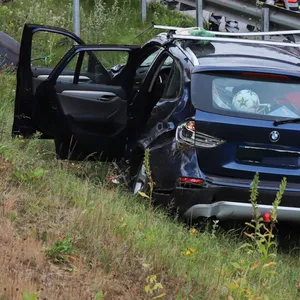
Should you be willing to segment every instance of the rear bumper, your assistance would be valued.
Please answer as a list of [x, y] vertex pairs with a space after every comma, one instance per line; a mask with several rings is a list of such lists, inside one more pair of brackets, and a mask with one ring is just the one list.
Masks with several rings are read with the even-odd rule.
[[[203, 187], [188, 186], [177, 186], [173, 192], [169, 194], [163, 193], [154, 193], [157, 204], [168, 205], [172, 207], [183, 217], [195, 219], [199, 217], [215, 217], [220, 220], [238, 219], [239, 220], [250, 219], [252, 215], [252, 207], [250, 201], [250, 191], [251, 187], [249, 182], [239, 181], [238, 185], [232, 182], [231, 183], [222, 181], [207, 182]], [[292, 184], [287, 186], [278, 211], [278, 220], [300, 223], [300, 185], [296, 184]], [[259, 195], [257, 199], [259, 211], [262, 213], [269, 212], [275, 199], [280, 183], [272, 182], [265, 183], [261, 182], [259, 189]]]
[[[221, 201], [216, 203], [208, 204], [195, 204], [184, 213], [184, 216], [191, 219], [199, 217], [215, 217], [220, 220], [233, 219], [250, 219], [252, 215], [252, 207], [250, 203], [234, 202]], [[277, 214], [278, 220], [283, 221], [300, 222], [300, 208], [280, 206], [278, 209]], [[266, 212], [270, 212], [272, 205], [258, 205], [258, 209], [262, 215]]]

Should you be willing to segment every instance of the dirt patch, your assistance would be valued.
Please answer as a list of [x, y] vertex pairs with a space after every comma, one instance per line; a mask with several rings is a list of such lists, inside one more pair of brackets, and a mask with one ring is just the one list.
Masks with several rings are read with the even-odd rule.
[[33, 219], [29, 224], [20, 224], [20, 221], [27, 222], [26, 218], [18, 218], [22, 212], [21, 207], [23, 202], [33, 198], [31, 194], [20, 186], [11, 184], [11, 176], [13, 168], [10, 163], [5, 160], [0, 155], [0, 275], [0, 300], [18, 300], [24, 299], [24, 293], [28, 293], [31, 295], [39, 294], [39, 299], [51, 299], [55, 300], [66, 299], [78, 300], [89, 299], [95, 299], [97, 292], [102, 291], [106, 299], [129, 299], [145, 299], [144, 288], [140, 281], [136, 281], [136, 274], [123, 274], [111, 269], [108, 273], [104, 271], [103, 267], [97, 263], [86, 262], [82, 257], [75, 255], [72, 260], [70, 265], [56, 265], [51, 262], [46, 255], [45, 250], [46, 245], [39, 239], [35, 229], [31, 234], [29, 229], [39, 227], [37, 218], [36, 223]]
[[16, 234], [15, 230], [9, 220], [0, 217], [0, 299], [23, 299], [23, 295], [27, 290], [31, 294], [40, 293], [40, 299], [94, 299], [96, 293], [101, 289], [105, 294], [105, 299], [144, 299], [139, 295], [140, 291], [138, 286], [134, 286], [130, 280], [123, 278], [118, 274], [111, 273], [107, 274], [103, 272], [99, 266], [91, 266], [89, 269], [79, 258], [75, 258], [73, 262], [73, 271], [65, 270], [63, 266], [57, 266], [48, 261], [44, 252], [44, 245], [33, 237], [22, 238]]
[[11, 164], [7, 161], [1, 156], [0, 157], [0, 179], [2, 179], [6, 178], [8, 174], [10, 174], [13, 168], [12, 168]]

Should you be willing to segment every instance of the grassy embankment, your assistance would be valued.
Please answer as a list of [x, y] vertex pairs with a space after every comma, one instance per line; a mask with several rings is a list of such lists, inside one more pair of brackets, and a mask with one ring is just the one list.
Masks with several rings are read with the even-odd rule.
[[[1, 97], [0, 116], [1, 127], [0, 134], [1, 169], [0, 184], [0, 299], [35, 299], [39, 292], [42, 299], [146, 299], [159, 295], [164, 299], [298, 299], [299, 261], [297, 257], [282, 255], [269, 256], [256, 249], [247, 253], [233, 234], [211, 231], [200, 233], [195, 229], [189, 230], [182, 224], [151, 208], [142, 200], [129, 194], [124, 187], [110, 187], [104, 179], [112, 172], [110, 167], [100, 163], [69, 163], [55, 160], [54, 150], [52, 142], [33, 139], [11, 141], [10, 132], [12, 123], [15, 88], [15, 75], [1, 73], [0, 78]], [[149, 32], [136, 41], [133, 37], [146, 26], [140, 22], [138, 0], [111, 4], [106, 8], [99, 0], [92, 11], [82, 10], [82, 36], [85, 41], [96, 43], [136, 43], [146, 41], [153, 33]], [[23, 24], [29, 22], [72, 28], [70, 1], [26, 0], [0, 7], [0, 28], [20, 40]], [[193, 25], [192, 21], [157, 6], [155, 10], [149, 11], [149, 21], [173, 25]]]

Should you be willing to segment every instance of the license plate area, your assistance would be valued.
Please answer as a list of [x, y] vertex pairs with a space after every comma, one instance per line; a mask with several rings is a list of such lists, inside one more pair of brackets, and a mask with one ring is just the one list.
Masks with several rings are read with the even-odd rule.
[[300, 165], [300, 153], [295, 151], [291, 151], [275, 149], [239, 145], [237, 149], [236, 157], [236, 161], [239, 163], [248, 164], [252, 164], [270, 167], [290, 168], [295, 169], [299, 169]]

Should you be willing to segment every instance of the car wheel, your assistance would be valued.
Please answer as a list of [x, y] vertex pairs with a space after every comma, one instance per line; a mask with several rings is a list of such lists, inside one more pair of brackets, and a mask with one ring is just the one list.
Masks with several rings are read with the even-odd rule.
[[133, 190], [133, 194], [137, 195], [140, 191], [141, 192], [147, 193], [148, 189], [148, 181], [147, 177], [146, 170], [144, 163], [142, 162], [139, 168], [133, 183], [132, 190]]

